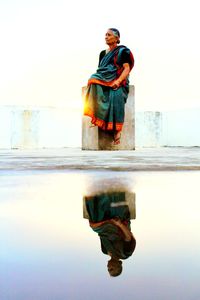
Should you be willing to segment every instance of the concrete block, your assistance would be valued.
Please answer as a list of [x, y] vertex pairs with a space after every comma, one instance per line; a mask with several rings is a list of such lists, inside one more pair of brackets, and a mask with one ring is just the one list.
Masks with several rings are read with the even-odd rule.
[[[129, 207], [130, 217], [130, 219], [136, 219], [136, 194], [131, 192], [125, 192], [125, 200], [122, 204], [122, 202], [116, 203], [111, 203], [111, 207], [121, 206], [126, 205]], [[86, 204], [86, 200], [84, 196], [83, 199], [83, 218], [88, 219], [89, 219], [89, 215], [87, 211]]]
[[97, 127], [91, 127], [91, 118], [87, 116], [83, 116], [82, 119], [82, 150], [99, 150], [99, 132]]
[[[82, 118], [82, 150], [135, 150], [135, 89], [132, 84], [129, 88], [129, 93], [127, 101], [125, 105], [125, 117], [123, 129], [121, 135], [121, 143], [118, 145], [112, 145], [113, 137], [111, 133], [102, 130], [97, 127], [91, 127], [91, 118], [84, 116]], [[83, 90], [84, 93], [84, 87]]]

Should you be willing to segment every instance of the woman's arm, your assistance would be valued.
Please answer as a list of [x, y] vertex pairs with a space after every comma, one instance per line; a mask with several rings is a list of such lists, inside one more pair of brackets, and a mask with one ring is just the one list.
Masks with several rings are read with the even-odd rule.
[[116, 221], [116, 219], [112, 219], [112, 223], [113, 223], [119, 227], [122, 231], [124, 235], [125, 239], [123, 240], [127, 241], [131, 241], [132, 235], [132, 234], [129, 230], [121, 221], [122, 220], [117, 219]]
[[129, 63], [124, 63], [123, 66], [123, 70], [119, 78], [114, 81], [111, 87], [114, 89], [115, 89], [119, 88], [120, 84], [126, 79], [130, 72], [130, 68]]

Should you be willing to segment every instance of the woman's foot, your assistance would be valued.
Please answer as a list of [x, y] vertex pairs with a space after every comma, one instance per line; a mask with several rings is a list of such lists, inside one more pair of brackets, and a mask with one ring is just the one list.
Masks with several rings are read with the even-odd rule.
[[116, 132], [114, 135], [113, 145], [119, 145], [120, 143], [121, 136], [121, 132]]

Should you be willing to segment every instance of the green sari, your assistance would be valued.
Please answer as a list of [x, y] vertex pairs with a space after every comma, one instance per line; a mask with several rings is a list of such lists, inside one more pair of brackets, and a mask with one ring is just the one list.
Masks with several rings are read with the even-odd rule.
[[112, 253], [116, 257], [123, 259], [125, 259], [132, 255], [133, 251], [134, 251], [136, 242], [134, 237], [128, 242], [125, 241], [123, 232], [117, 225], [113, 224], [112, 219], [119, 218], [124, 225], [131, 231], [130, 222], [130, 214], [129, 207], [125, 203], [125, 192], [113, 192], [115, 193], [102, 194], [90, 197], [85, 197], [86, 207], [89, 217], [90, 226], [99, 236], [101, 244], [101, 249], [104, 254]]

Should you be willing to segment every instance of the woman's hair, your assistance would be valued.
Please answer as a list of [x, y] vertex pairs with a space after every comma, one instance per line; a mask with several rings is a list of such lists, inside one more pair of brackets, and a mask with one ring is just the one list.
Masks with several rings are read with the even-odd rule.
[[120, 41], [120, 33], [118, 29], [114, 28], [109, 28], [109, 31], [110, 29], [117, 38], [118, 36], [118, 40], [117, 42], [119, 45]]
[[112, 264], [112, 260], [112, 258], [109, 262], [111, 262], [109, 263], [113, 265], [112, 266], [112, 270], [108, 270], [109, 273], [111, 277], [115, 277], [119, 276], [122, 272], [122, 262], [121, 260], [117, 261], [114, 262], [116, 263]]

